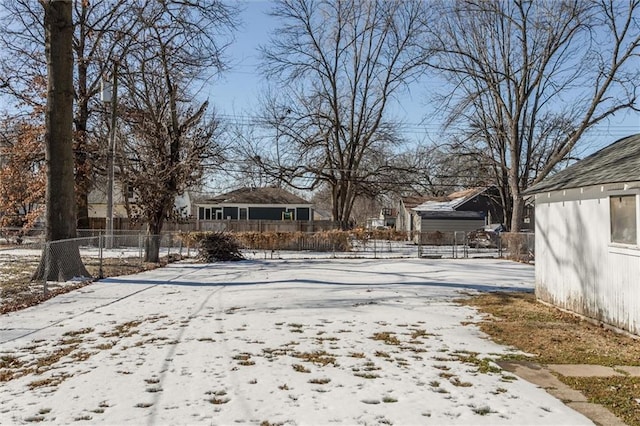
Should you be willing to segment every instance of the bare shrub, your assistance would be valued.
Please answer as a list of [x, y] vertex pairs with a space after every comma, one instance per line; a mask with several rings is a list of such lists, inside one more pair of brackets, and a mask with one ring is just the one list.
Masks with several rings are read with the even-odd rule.
[[236, 261], [244, 259], [244, 257], [240, 251], [241, 246], [237, 240], [232, 234], [224, 232], [214, 232], [212, 233], [203, 233], [198, 237], [196, 235], [196, 240], [198, 241], [199, 259], [204, 262], [227, 261]]

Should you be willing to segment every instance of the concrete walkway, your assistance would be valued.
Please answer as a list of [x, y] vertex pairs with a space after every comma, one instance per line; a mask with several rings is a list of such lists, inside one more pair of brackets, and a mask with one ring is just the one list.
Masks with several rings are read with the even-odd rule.
[[634, 366], [621, 366], [609, 367], [597, 365], [577, 364], [553, 364], [545, 366], [529, 362], [505, 362], [497, 362], [500, 367], [516, 375], [529, 382], [537, 385], [544, 389], [550, 394], [564, 402], [568, 406], [584, 415], [598, 425], [617, 426], [625, 426], [624, 422], [618, 418], [606, 408], [601, 405], [588, 402], [586, 397], [579, 391], [573, 389], [558, 379], [557, 375], [568, 377], [608, 377], [619, 376], [640, 377], [640, 367]]

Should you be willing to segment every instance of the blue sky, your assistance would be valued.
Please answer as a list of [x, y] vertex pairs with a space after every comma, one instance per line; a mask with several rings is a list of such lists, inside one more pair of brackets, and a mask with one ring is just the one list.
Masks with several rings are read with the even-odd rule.
[[[222, 118], [234, 121], [243, 121], [255, 114], [261, 90], [266, 85], [257, 71], [259, 60], [258, 46], [267, 43], [271, 34], [277, 24], [276, 20], [268, 14], [272, 3], [267, 1], [247, 1], [245, 5], [245, 9], [242, 15], [242, 25], [237, 34], [235, 43], [229, 47], [228, 54], [232, 62], [230, 70], [208, 87], [208, 98], [215, 107], [217, 112]], [[415, 87], [412, 92], [404, 94], [400, 103], [394, 106], [392, 114], [406, 122], [406, 135], [415, 140], [422, 139], [430, 133], [436, 133], [440, 124], [434, 123], [424, 125], [419, 124], [428, 112], [428, 107], [419, 99], [425, 99], [425, 88]]]
[[[277, 22], [267, 14], [272, 4], [268, 1], [247, 1], [241, 17], [242, 25], [236, 35], [236, 42], [229, 47], [228, 54], [231, 61], [231, 69], [210, 85], [201, 94], [207, 97], [215, 107], [217, 112], [222, 118], [233, 121], [243, 121], [255, 114], [261, 90], [265, 85], [257, 71], [258, 57], [257, 47], [268, 42], [271, 32], [275, 29]], [[393, 115], [406, 123], [406, 136], [417, 142], [425, 139], [437, 141], [440, 123], [435, 118], [428, 118], [432, 112], [428, 105], [428, 84], [422, 84], [403, 96], [398, 104], [392, 110]], [[636, 133], [640, 133], [640, 113], [621, 113], [592, 131], [582, 144], [577, 155], [584, 156], [620, 138]]]

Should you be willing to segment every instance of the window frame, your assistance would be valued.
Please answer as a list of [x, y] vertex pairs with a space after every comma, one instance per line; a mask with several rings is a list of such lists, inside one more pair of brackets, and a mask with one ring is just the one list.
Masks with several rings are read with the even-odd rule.
[[[608, 197], [609, 240], [609, 244], [612, 246], [630, 248], [638, 248], [640, 240], [640, 191], [615, 191], [617, 192], [610, 193]], [[612, 200], [619, 197], [634, 197], [635, 215], [635, 242], [632, 243], [620, 241], [614, 241], [613, 228], [613, 221]]]

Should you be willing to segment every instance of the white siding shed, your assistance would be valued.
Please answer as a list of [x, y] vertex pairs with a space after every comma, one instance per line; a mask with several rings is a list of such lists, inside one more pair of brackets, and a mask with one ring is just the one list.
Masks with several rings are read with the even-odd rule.
[[532, 187], [526, 193], [535, 197], [536, 255], [535, 264], [537, 299], [640, 336], [640, 134], [618, 141]]

